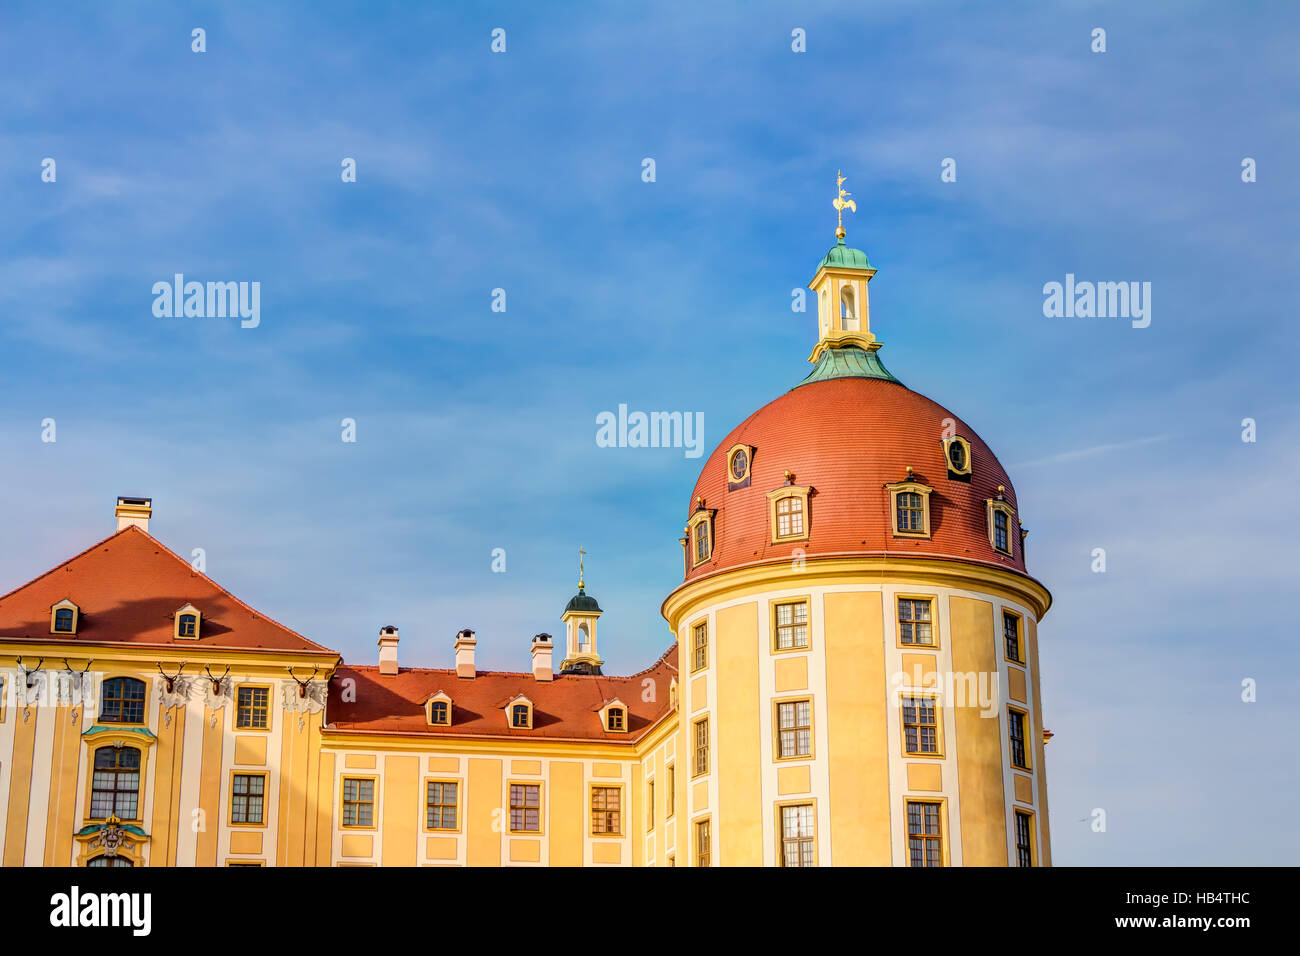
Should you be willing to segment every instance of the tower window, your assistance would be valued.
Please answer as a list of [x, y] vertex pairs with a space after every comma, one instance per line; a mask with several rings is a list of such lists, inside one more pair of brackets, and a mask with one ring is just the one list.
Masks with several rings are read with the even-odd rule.
[[708, 521], [703, 521], [696, 525], [695, 532], [695, 559], [697, 563], [707, 560], [711, 552], [711, 545]]
[[695, 722], [693, 726], [693, 744], [694, 752], [693, 775], [701, 775], [709, 772], [709, 723], [707, 717]]
[[942, 847], [941, 804], [933, 801], [909, 801], [906, 805], [910, 865], [914, 867], [942, 867]]
[[1008, 708], [1008, 734], [1010, 749], [1011, 762], [1014, 767], [1025, 770], [1030, 769], [1025, 744], [1025, 713], [1014, 708]]
[[959, 436], [954, 436], [943, 440], [943, 448], [946, 464], [948, 477], [952, 479], [969, 482], [972, 470], [971, 465], [971, 452], [969, 440]]
[[1016, 853], [1016, 863], [1018, 867], [1033, 867], [1033, 827], [1032, 814], [1019, 810], [1014, 810], [1014, 822]]
[[932, 698], [926, 697], [904, 697], [902, 703], [902, 709], [905, 747], [907, 754], [922, 755], [938, 755], [938, 727], [936, 701]]
[[583, 623], [578, 626], [578, 649], [580, 653], [586, 653], [590, 651], [590, 636], [587, 624]]
[[104, 680], [101, 691], [102, 698], [99, 719], [101, 723], [138, 724], [144, 722], [145, 699], [146, 693], [144, 681], [132, 678], [118, 677]]
[[903, 533], [922, 531], [924, 526], [923, 517], [923, 499], [919, 493], [911, 492], [900, 492], [896, 497], [898, 530]]
[[708, 666], [708, 631], [707, 622], [702, 622], [694, 626], [693, 631], [692, 660], [692, 672], [703, 669]]
[[898, 598], [899, 640], [901, 644], [934, 646], [931, 599], [907, 598]]
[[852, 285], [846, 284], [841, 288], [841, 317], [842, 327], [844, 331], [854, 332], [859, 331], [859, 317], [856, 305], [855, 294]]
[[815, 845], [814, 827], [815, 823], [814, 807], [810, 804], [780, 806], [781, 826], [781, 865], [785, 867], [811, 867], [815, 865], [814, 849]]
[[1003, 488], [999, 486], [997, 497], [986, 500], [989, 541], [995, 550], [1005, 555], [1012, 556], [1011, 520], [1016, 512], [1002, 496]]
[[1010, 554], [1007, 514], [1003, 511], [999, 510], [994, 512], [994, 546], [997, 550]]
[[625, 712], [622, 708], [616, 707], [611, 707], [607, 712], [607, 729], [612, 732], [625, 730]]
[[811, 755], [811, 702], [806, 700], [777, 703], [778, 729], [778, 758], [806, 757]]
[[141, 759], [141, 751], [135, 748], [110, 745], [98, 748], [94, 753], [90, 815], [90, 819], [106, 819], [112, 815], [124, 821], [140, 819], [138, 814]]
[[912, 479], [910, 470], [906, 481], [884, 486], [892, 496], [893, 510], [893, 533], [897, 536], [926, 537], [930, 536], [929, 505], [929, 498], [932, 488]]
[[1003, 615], [1005, 654], [1007, 660], [1017, 663], [1023, 663], [1020, 647], [1020, 616], [1004, 610]]
[[709, 819], [696, 821], [694, 828], [695, 832], [695, 854], [697, 867], [709, 867], [711, 863], [711, 829]]
[[804, 528], [803, 503], [799, 497], [788, 496], [778, 499], [777, 504], [777, 537], [783, 537], [802, 536]]
[[775, 605], [775, 626], [776, 638], [775, 645], [777, 650], [788, 650], [809, 647], [808, 634], [808, 601], [797, 601]]

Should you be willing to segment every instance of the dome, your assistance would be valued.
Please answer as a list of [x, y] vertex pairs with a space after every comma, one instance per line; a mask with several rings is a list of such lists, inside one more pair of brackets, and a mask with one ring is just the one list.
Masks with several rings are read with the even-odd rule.
[[829, 250], [818, 265], [818, 270], [826, 267], [833, 268], [867, 270], [872, 268], [869, 263], [866, 253], [861, 250], [847, 246], [843, 238], [840, 238], [836, 245]]
[[584, 589], [580, 587], [579, 592], [567, 603], [564, 614], [571, 611], [590, 612], [600, 612], [601, 610], [595, 598], [586, 594]]
[[[732, 568], [789, 559], [797, 547], [805, 557], [871, 555], [949, 558], [1026, 571], [1018, 535], [1013, 535], [1013, 557], [996, 552], [988, 537], [985, 500], [996, 497], [1000, 485], [1005, 499], [1014, 509], [1017, 501], [1010, 480], [991, 450], [965, 422], [937, 403], [905, 387], [891, 376], [860, 372], [849, 377], [810, 378], [749, 416], [716, 447], [705, 463], [689, 501], [688, 516], [702, 496], [705, 508], [715, 510], [713, 551], [710, 559], [687, 572], [687, 581]], [[787, 470], [793, 474], [792, 484], [813, 488], [808, 501], [809, 538], [795, 542], [771, 543], [768, 493], [785, 484]], [[904, 481], [911, 466], [914, 480], [930, 486], [930, 538], [894, 537], [890, 501], [884, 485]], [[970, 442], [971, 480], [949, 478], [942, 442], [945, 418], [956, 422], [956, 434]], [[749, 486], [729, 490], [728, 453], [737, 443], [753, 447]]]

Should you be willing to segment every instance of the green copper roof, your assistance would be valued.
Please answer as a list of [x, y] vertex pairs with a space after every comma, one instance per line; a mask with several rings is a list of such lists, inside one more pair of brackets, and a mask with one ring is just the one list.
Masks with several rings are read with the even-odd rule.
[[869, 378], [883, 380], [901, 384], [881, 363], [878, 351], [868, 351], [856, 346], [848, 346], [840, 348], [828, 348], [823, 351], [811, 373], [794, 388], [820, 381], [843, 378]]
[[143, 727], [138, 727], [114, 725], [108, 725], [96, 724], [83, 732], [83, 736], [88, 736], [102, 732], [127, 733], [132, 733], [155, 739], [157, 739], [155, 734]]
[[[108, 824], [91, 824], [82, 827], [74, 836], [80, 837], [89, 835], [98, 832], [106, 827]], [[121, 829], [134, 835], [141, 837], [148, 837], [148, 834], [141, 827], [131, 824], [119, 824]]]
[[571, 611], [598, 612], [601, 610], [596, 600], [592, 597], [586, 594], [584, 589], [580, 588], [578, 593], [569, 601], [565, 609], [565, 613]]
[[858, 249], [848, 247], [841, 237], [835, 246], [831, 248], [818, 265], [818, 270], [824, 267], [863, 270], [871, 269], [866, 253]]

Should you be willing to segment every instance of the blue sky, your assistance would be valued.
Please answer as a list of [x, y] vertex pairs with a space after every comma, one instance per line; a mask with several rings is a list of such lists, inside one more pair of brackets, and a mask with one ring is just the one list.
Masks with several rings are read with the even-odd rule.
[[[700, 463], [678, 450], [597, 448], [595, 415], [619, 407], [703, 412], [706, 448], [804, 375], [815, 328], [789, 304], [833, 239], [833, 177], [842, 167], [859, 206], [848, 236], [873, 259], [872, 322], [891, 372], [970, 421], [1012, 474], [1027, 527], [1030, 568], [1056, 596], [1041, 633], [1053, 834], [1057, 863], [1291, 863], [1300, 847], [1300, 822], [1263, 807], [1300, 786], [1295, 736], [1300, 700], [1294, 620], [1297, 452], [1294, 290], [1300, 10], [1284, 4], [1063, 5], [903, 4], [458, 5], [452, 10], [404, 4], [229, 5], [6, 4], [0, 17], [0, 461], [8, 510], [0, 559], [0, 591], [21, 583], [110, 532], [115, 494], [152, 495], [155, 533], [178, 553], [205, 548], [209, 574], [253, 605], [357, 662], [373, 660], [378, 627], [399, 625], [404, 663], [447, 666], [456, 629], [473, 626], [484, 666], [525, 670], [530, 635], [558, 627], [585, 546], [590, 589], [602, 602], [601, 649], [613, 673], [642, 668], [671, 642], [658, 604], [680, 579], [679, 535]], [[261, 325], [153, 316], [151, 286], [179, 271], [193, 279], [261, 282]], [[1044, 318], [1042, 285], [1065, 277], [1152, 282], [1152, 322]], [[1107, 53], [1090, 52], [1092, 28], [1107, 29]], [[342, 158], [357, 159], [357, 183], [340, 182]], [[192, 28], [207, 30], [207, 53], [190, 52]], [[494, 27], [507, 30], [507, 53], [489, 52]], [[1094, 547], [1107, 549], [1108, 572], [1090, 572]], [[1241, 182], [1242, 158], [1257, 160], [1258, 182]], [[1240, 701], [1242, 679], [1258, 681], [1258, 702]], [[807, 53], [790, 51], [792, 29], [807, 30]], [[957, 160], [957, 182], [939, 181], [944, 157]], [[357, 420], [357, 442], [341, 442], [341, 419]], [[1105, 834], [1085, 822], [1096, 807], [1108, 811]], [[40, 441], [42, 419], [56, 419], [57, 443]], [[1240, 441], [1244, 417], [1257, 420], [1258, 441]], [[41, 182], [43, 158], [57, 160], [57, 182]], [[491, 312], [492, 289], [506, 289], [507, 312]], [[507, 573], [490, 572], [496, 547], [506, 549]], [[641, 181], [644, 157], [656, 160], [656, 182]]]

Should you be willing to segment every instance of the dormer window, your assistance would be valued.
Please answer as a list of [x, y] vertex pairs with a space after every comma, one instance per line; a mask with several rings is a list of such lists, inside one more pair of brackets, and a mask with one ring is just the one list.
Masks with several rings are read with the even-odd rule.
[[51, 615], [50, 632], [56, 634], [76, 634], [79, 621], [79, 607], [68, 599], [64, 600], [52, 606]]
[[972, 473], [970, 442], [959, 435], [943, 439], [943, 448], [948, 477], [955, 480], [969, 481]]
[[727, 461], [728, 465], [728, 490], [733, 491], [749, 486], [754, 448], [743, 444], [737, 444], [728, 453]]
[[190, 603], [175, 611], [174, 620], [174, 638], [182, 640], [197, 640], [200, 634], [201, 613]]
[[930, 537], [929, 496], [933, 489], [913, 479], [909, 468], [906, 481], [884, 486], [891, 497], [891, 510], [893, 525], [893, 534], [898, 537]]
[[519, 696], [508, 702], [505, 708], [509, 724], [512, 729], [533, 729], [533, 707], [532, 702], [523, 696]]
[[1015, 511], [1005, 499], [1003, 486], [999, 486], [996, 497], [986, 500], [986, 507], [989, 541], [995, 550], [1007, 556], [1013, 556], [1013, 545], [1012, 530]]
[[452, 700], [446, 693], [439, 691], [430, 697], [426, 702], [426, 715], [427, 723], [432, 726], [450, 726], [452, 714]]
[[797, 486], [792, 483], [792, 476], [788, 471], [786, 484], [773, 491], [768, 493], [771, 536], [771, 543], [776, 544], [785, 541], [807, 540], [809, 532], [808, 497], [812, 489], [805, 486]]
[[605, 702], [600, 711], [601, 721], [606, 731], [613, 733], [625, 733], [628, 729], [628, 712], [625, 704], [619, 698]]
[[711, 559], [715, 543], [713, 523], [715, 511], [703, 508], [703, 499], [700, 498], [699, 507], [688, 523], [686, 528], [692, 568]]

